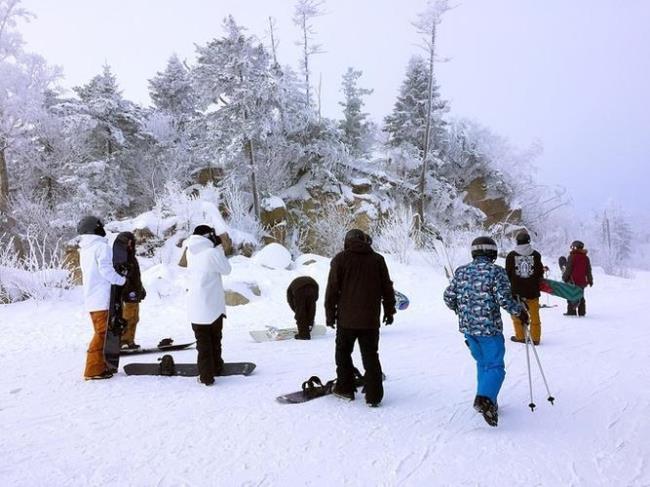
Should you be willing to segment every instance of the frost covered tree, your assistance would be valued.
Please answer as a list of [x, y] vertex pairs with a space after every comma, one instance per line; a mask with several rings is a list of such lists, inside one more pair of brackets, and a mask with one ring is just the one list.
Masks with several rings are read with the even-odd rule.
[[0, 0], [0, 214], [7, 211], [10, 190], [9, 167], [12, 150], [15, 156], [21, 143], [29, 140], [36, 124], [44, 112], [44, 100], [46, 91], [58, 77], [58, 71], [48, 66], [43, 58], [37, 55], [25, 52], [21, 35], [16, 29], [18, 22], [31, 19], [31, 14], [20, 6], [20, 0]]
[[418, 205], [418, 212], [422, 225], [425, 221], [424, 216], [427, 169], [431, 150], [436, 144], [437, 125], [433, 119], [433, 115], [436, 110], [434, 89], [435, 85], [434, 69], [436, 57], [436, 47], [437, 27], [441, 22], [443, 14], [449, 10], [448, 0], [429, 0], [427, 7], [419, 16], [414, 25], [419, 33], [424, 36], [424, 46], [429, 58], [427, 74], [428, 81], [427, 94], [427, 103], [422, 163], [419, 184], [420, 197]]
[[182, 122], [187, 120], [196, 114], [197, 102], [196, 95], [193, 88], [189, 69], [182, 63], [175, 53], [169, 59], [165, 68], [162, 72], [157, 72], [155, 76], [149, 81], [149, 90], [150, 96], [156, 109], [172, 116], [174, 120]]
[[245, 160], [249, 177], [255, 215], [259, 218], [260, 212], [257, 170], [258, 144], [266, 137], [269, 126], [273, 124], [275, 102], [272, 98], [275, 93], [269, 72], [269, 57], [263, 45], [254, 38], [246, 35], [244, 29], [236, 24], [231, 15], [224, 22], [225, 35], [197, 48], [198, 55], [197, 64], [193, 71], [195, 85], [211, 131], [223, 156], [236, 164]]
[[310, 70], [310, 60], [313, 55], [320, 54], [324, 52], [321, 45], [315, 42], [315, 31], [313, 25], [313, 19], [319, 16], [323, 15], [324, 0], [298, 0], [295, 6], [293, 20], [294, 24], [299, 27], [301, 34], [300, 40], [295, 43], [302, 49], [302, 57], [300, 65], [304, 78], [305, 103], [307, 107], [311, 109], [313, 105], [311, 89]]
[[596, 250], [599, 262], [603, 267], [607, 274], [618, 275], [625, 275], [625, 264], [631, 256], [632, 242], [634, 235], [628, 219], [620, 206], [610, 201], [602, 212], [598, 217], [599, 234], [599, 238]]
[[363, 97], [371, 94], [373, 90], [358, 87], [358, 80], [362, 75], [362, 71], [349, 67], [343, 76], [341, 90], [344, 96], [344, 101], [338, 104], [342, 106], [344, 117], [340, 124], [344, 142], [353, 156], [361, 156], [367, 149], [367, 144], [372, 124], [367, 120], [368, 114], [362, 111], [364, 103]]

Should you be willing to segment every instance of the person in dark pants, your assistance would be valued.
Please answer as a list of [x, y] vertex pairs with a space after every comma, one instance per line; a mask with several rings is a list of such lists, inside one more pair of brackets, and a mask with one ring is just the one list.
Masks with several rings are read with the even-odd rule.
[[124, 320], [127, 322], [127, 329], [122, 333], [121, 340], [121, 348], [128, 350], [137, 350], [141, 347], [135, 343], [135, 337], [137, 325], [139, 321], [139, 303], [146, 298], [146, 293], [141, 280], [141, 273], [135, 250], [136, 245], [134, 233], [129, 232], [121, 232], [115, 239], [125, 245], [127, 249], [127, 263], [129, 271], [126, 283], [122, 290], [122, 312]]
[[186, 246], [187, 267], [189, 276], [188, 283], [188, 313], [197, 342], [199, 381], [206, 385], [212, 385], [223, 364], [221, 345], [223, 322], [225, 316], [225, 295], [222, 282], [222, 276], [230, 273], [231, 267], [225, 255], [220, 238], [216, 233], [214, 229], [206, 225], [198, 225], [191, 236], [187, 239]]
[[345, 235], [344, 250], [332, 258], [325, 299], [326, 325], [333, 328], [337, 325], [335, 358], [337, 370], [337, 378], [333, 393], [342, 398], [353, 400], [355, 391], [354, 368], [352, 357], [355, 341], [358, 340], [365, 372], [364, 378], [366, 403], [375, 408], [383, 399], [382, 371], [378, 351], [381, 307], [383, 303], [384, 321], [387, 325], [392, 324], [395, 311], [395, 296], [393, 286], [384, 258], [372, 250], [370, 237], [360, 230], [354, 228]]
[[[589, 258], [583, 242], [577, 240], [571, 243], [571, 248], [567, 263], [563, 273], [563, 282], [571, 283], [584, 289], [588, 286], [593, 286], [593, 279], [591, 266]], [[576, 316], [576, 310], [579, 316], [586, 316], [586, 302], [583, 296], [578, 302], [567, 301], [567, 311], [564, 315], [571, 316]]]
[[294, 312], [298, 330], [294, 337], [295, 339], [306, 340], [310, 339], [310, 332], [313, 327], [319, 290], [318, 283], [312, 278], [308, 276], [301, 276], [292, 281], [287, 290], [287, 300], [290, 307]]

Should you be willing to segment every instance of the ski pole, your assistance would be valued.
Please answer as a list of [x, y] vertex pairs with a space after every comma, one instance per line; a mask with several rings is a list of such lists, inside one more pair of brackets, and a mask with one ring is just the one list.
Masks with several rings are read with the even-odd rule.
[[527, 364], [528, 380], [529, 384], [530, 400], [529, 407], [533, 413], [536, 406], [533, 399], [532, 376], [531, 372], [530, 359], [529, 347], [530, 343], [530, 336], [527, 323], [524, 326], [525, 340], [526, 360]]
[[546, 388], [548, 396], [547, 399], [551, 404], [552, 405], [554, 405], [554, 401], [555, 399], [552, 395], [549, 388], [540, 360], [537, 353], [536, 348], [534, 343], [532, 343], [532, 349], [536, 360]]

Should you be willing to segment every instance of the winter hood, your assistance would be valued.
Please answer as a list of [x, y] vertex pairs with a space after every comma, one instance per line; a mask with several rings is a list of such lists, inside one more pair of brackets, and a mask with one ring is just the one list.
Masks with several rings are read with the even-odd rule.
[[522, 244], [516, 245], [514, 249], [516, 253], [522, 256], [529, 256], [533, 254], [534, 250], [529, 242], [526, 244]]
[[192, 254], [195, 255], [199, 254], [207, 250], [214, 248], [214, 244], [210, 240], [205, 237], [198, 235], [191, 235], [187, 240], [187, 251]]

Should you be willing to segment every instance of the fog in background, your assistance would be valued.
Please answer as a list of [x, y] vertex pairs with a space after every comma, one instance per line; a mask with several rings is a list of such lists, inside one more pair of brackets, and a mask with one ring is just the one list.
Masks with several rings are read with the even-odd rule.
[[[436, 66], [442, 95], [451, 102], [451, 116], [473, 118], [524, 149], [539, 140], [545, 149], [536, 162], [541, 183], [560, 184], [569, 190], [578, 213], [585, 218], [613, 197], [635, 218], [645, 218], [650, 206], [649, 176], [650, 154], [650, 0], [544, 0], [465, 0], [445, 15], [439, 34], [439, 56], [449, 60]], [[172, 52], [192, 63], [195, 46], [220, 35], [222, 18], [230, 13], [252, 33], [267, 41], [269, 15], [277, 21], [280, 63], [297, 67], [299, 50], [294, 44], [299, 31], [291, 22], [294, 1], [286, 0], [141, 0], [102, 2], [95, 0], [23, 0], [23, 5], [38, 16], [31, 23], [20, 27], [30, 49], [43, 55], [49, 62], [64, 67], [64, 87], [83, 84], [99, 73], [104, 62], [111, 65], [127, 98], [149, 105], [147, 80], [164, 67]], [[328, 13], [315, 21], [318, 41], [326, 52], [315, 57], [312, 72], [315, 87], [321, 75], [323, 115], [339, 118], [340, 79], [348, 65], [364, 71], [360, 84], [375, 91], [368, 97], [366, 108], [378, 123], [392, 108], [410, 56], [419, 52], [419, 37], [410, 23], [424, 6], [424, 0], [328, 0], [324, 6]]]

